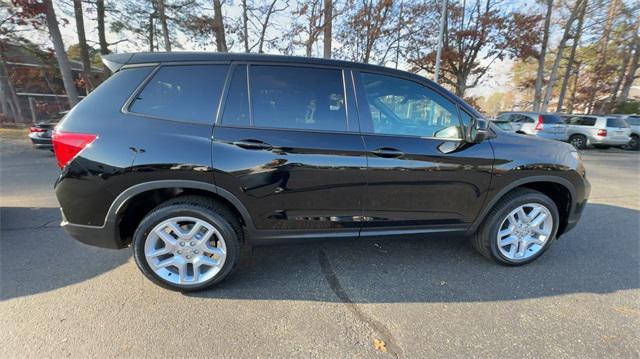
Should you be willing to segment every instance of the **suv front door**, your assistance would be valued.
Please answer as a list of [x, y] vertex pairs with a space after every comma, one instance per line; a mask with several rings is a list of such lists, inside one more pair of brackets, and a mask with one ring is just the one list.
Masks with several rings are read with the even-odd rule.
[[364, 208], [365, 214], [361, 236], [391, 233], [398, 234], [411, 234], [435, 231], [464, 230], [477, 216], [482, 206], [490, 183], [493, 160], [493, 151], [488, 140], [476, 145], [463, 142], [464, 127], [460, 117], [469, 121], [471, 117], [463, 111], [459, 112], [456, 104], [426, 85], [415, 80], [376, 73], [361, 72], [355, 76], [358, 87], [358, 99], [361, 128], [368, 158], [367, 181], [367, 197]]
[[234, 69], [224, 100], [225, 104], [214, 129], [213, 154], [216, 184], [230, 192], [247, 207], [259, 233], [255, 237], [269, 236], [265, 231], [271, 231], [274, 238], [283, 236], [282, 231], [300, 230], [306, 236], [312, 236], [313, 230], [342, 231], [345, 237], [357, 237], [361, 224], [365, 185], [364, 172], [366, 161], [363, 142], [358, 132], [356, 115], [349, 108], [353, 94], [353, 86], [345, 86], [343, 71], [337, 68], [250, 64], [237, 64]]

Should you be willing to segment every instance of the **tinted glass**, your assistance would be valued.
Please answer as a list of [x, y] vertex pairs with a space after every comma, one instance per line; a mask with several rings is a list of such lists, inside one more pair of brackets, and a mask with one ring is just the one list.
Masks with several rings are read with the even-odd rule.
[[579, 123], [580, 125], [585, 126], [595, 126], [596, 120], [598, 119], [591, 117], [582, 117]]
[[268, 66], [250, 66], [251, 98], [253, 109], [253, 118], [254, 126], [263, 127], [298, 129], [343, 131], [347, 129], [346, 122], [343, 78], [341, 70], [304, 67]]
[[543, 122], [546, 124], [563, 124], [564, 122], [562, 118], [560, 116], [556, 115], [543, 115]]
[[374, 133], [398, 135], [407, 135], [424, 137], [461, 138], [462, 133], [460, 123], [455, 105], [429, 89], [415, 82], [378, 74], [362, 73], [361, 78], [367, 97]]
[[225, 125], [234, 126], [250, 126], [249, 106], [247, 86], [247, 68], [243, 65], [235, 68], [226, 98], [225, 106], [223, 111], [221, 123]]
[[129, 110], [132, 112], [176, 120], [209, 124], [213, 124], [217, 107], [224, 83], [228, 66], [224, 65], [200, 65], [196, 66], [166, 66], [161, 68], [146, 85]]
[[627, 128], [629, 127], [625, 120], [621, 118], [607, 118], [607, 123], [606, 127], [621, 128]]

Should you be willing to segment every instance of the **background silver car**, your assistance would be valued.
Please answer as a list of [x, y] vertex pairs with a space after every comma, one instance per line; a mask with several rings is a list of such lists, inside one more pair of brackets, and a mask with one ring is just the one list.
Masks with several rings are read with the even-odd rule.
[[579, 149], [584, 149], [589, 146], [593, 146], [597, 148], [608, 148], [614, 146], [621, 147], [627, 145], [630, 141], [631, 130], [624, 118], [604, 115], [579, 115], [573, 116], [569, 115], [565, 117], [568, 128], [569, 143]]
[[568, 141], [567, 127], [562, 118], [555, 114], [531, 112], [503, 112], [498, 114], [497, 121], [506, 121], [510, 122], [517, 133], [532, 135], [555, 140], [564, 141]]

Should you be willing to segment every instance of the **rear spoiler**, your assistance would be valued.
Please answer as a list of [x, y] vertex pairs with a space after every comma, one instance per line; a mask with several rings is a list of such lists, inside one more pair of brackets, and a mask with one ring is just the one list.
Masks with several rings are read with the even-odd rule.
[[119, 54], [113, 54], [103, 55], [102, 58], [103, 63], [113, 72], [117, 71], [123, 66], [132, 58], [133, 54], [127, 53], [121, 53]]

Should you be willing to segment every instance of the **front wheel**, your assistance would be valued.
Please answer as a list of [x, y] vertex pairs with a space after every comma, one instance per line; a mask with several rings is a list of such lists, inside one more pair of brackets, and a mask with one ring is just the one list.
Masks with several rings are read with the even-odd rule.
[[504, 196], [489, 213], [482, 225], [473, 237], [473, 245], [481, 254], [502, 264], [511, 265], [522, 265], [532, 262], [544, 253], [551, 244], [557, 232], [559, 221], [559, 215], [557, 207], [551, 199], [540, 192], [528, 189], [518, 189]]
[[158, 285], [168, 289], [183, 292], [199, 290], [212, 286], [222, 280], [234, 270], [240, 257], [240, 227], [233, 215], [227, 208], [216, 202], [202, 197], [187, 196], [175, 198], [161, 205], [149, 213], [142, 221], [134, 234], [133, 243], [134, 258], [140, 270], [152, 281]]

